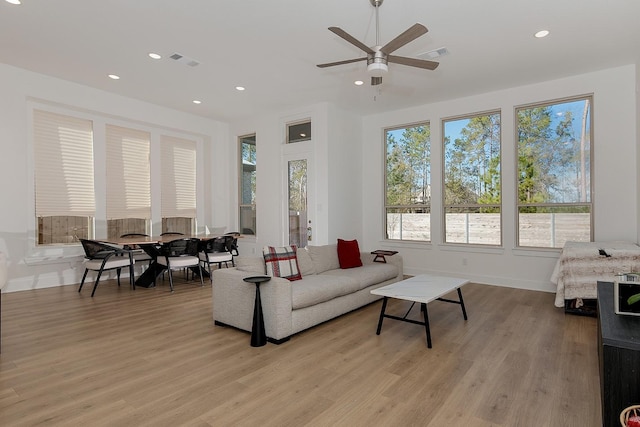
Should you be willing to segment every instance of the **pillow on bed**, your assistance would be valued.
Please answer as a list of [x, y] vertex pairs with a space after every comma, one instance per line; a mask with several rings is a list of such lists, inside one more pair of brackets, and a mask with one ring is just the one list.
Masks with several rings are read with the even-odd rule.
[[263, 250], [263, 255], [266, 266], [267, 275], [274, 277], [280, 277], [288, 279], [290, 281], [301, 280], [302, 276], [298, 265], [295, 245], [279, 247], [264, 246]]

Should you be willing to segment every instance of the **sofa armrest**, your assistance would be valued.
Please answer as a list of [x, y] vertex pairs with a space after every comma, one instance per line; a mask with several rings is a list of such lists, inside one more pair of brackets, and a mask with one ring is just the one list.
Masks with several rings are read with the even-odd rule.
[[[401, 254], [397, 253], [391, 256], [385, 256], [386, 263], [394, 265], [398, 268], [398, 273], [397, 280], [403, 280], [403, 259]], [[374, 264], [375, 255], [368, 252], [361, 252], [361, 258], [363, 265]]]
[[[215, 321], [247, 331], [251, 331], [255, 298], [255, 285], [243, 281], [244, 277], [256, 276], [255, 272], [240, 271], [235, 268], [224, 268], [213, 271], [212, 285], [213, 317]], [[289, 337], [292, 333], [292, 307], [291, 284], [287, 279], [272, 277], [270, 281], [261, 284], [260, 288], [262, 307], [265, 325], [265, 330], [267, 337], [277, 340]]]

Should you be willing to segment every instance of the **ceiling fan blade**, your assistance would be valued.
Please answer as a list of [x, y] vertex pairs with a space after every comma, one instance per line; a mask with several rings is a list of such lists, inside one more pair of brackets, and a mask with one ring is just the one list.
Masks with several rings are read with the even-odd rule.
[[346, 64], [355, 62], [364, 61], [368, 58], [365, 57], [363, 58], [359, 58], [334, 62], [328, 63], [318, 64], [317, 67], [322, 68]]
[[382, 84], [382, 77], [371, 76], [371, 86], [378, 85]]
[[404, 57], [400, 56], [388, 55], [387, 60], [388, 62], [395, 63], [408, 66], [416, 67], [431, 70], [435, 70], [439, 66], [438, 62], [431, 61], [413, 58]]
[[411, 27], [385, 45], [380, 50], [387, 55], [391, 53], [422, 35], [427, 33], [428, 29], [424, 25], [417, 23]]
[[375, 53], [372, 49], [349, 34], [340, 28], [338, 27], [329, 27], [328, 29], [332, 32], [345, 40], [369, 54], [373, 54]]

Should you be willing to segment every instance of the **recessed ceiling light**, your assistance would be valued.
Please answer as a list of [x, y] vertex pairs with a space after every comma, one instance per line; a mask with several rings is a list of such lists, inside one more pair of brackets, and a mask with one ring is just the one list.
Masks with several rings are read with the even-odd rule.
[[240, 86], [236, 86], [235, 89], [239, 91], [244, 91], [245, 89], [245, 87]]
[[108, 77], [114, 80], [117, 80], [121, 78], [117, 75], [113, 74], [109, 74]]
[[361, 80], [356, 80], [354, 83], [355, 85], [360, 86], [364, 84], [365, 83]]
[[302, 138], [306, 137], [306, 134], [305, 133], [300, 133], [300, 137], [304, 137]]
[[549, 31], [547, 30], [542, 30], [537, 32], [533, 35], [537, 38], [542, 38], [547, 36], [548, 34], [549, 36]]
[[153, 59], [161, 59], [162, 57], [162, 56], [156, 53], [152, 53], [154, 52], [150, 53], [149, 52], [148, 56]]
[[201, 104], [201, 101], [199, 100], [193, 100], [192, 102], [195, 104]]
[[7, 2], [11, 4], [18, 5], [22, 4], [20, 0], [4, 0]]

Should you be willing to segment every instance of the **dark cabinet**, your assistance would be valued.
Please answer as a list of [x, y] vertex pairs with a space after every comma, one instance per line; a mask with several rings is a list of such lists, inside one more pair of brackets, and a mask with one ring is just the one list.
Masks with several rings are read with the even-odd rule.
[[603, 426], [610, 427], [616, 427], [620, 425], [619, 418], [620, 412], [627, 407], [636, 404], [640, 404], [640, 316], [618, 315], [614, 313], [614, 302], [613, 283], [599, 281], [597, 285], [598, 295], [598, 344], [601, 394]]

